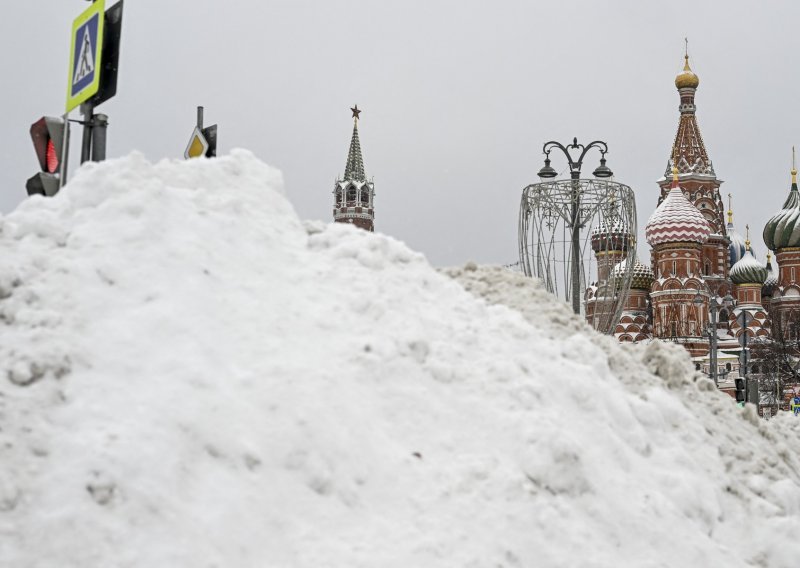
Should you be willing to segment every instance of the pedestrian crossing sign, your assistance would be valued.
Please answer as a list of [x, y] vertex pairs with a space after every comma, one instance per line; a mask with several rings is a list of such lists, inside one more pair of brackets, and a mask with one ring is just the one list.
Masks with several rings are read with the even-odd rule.
[[100, 86], [100, 74], [104, 29], [105, 0], [96, 0], [90, 7], [74, 20], [72, 28], [70, 59], [70, 66], [66, 110], [68, 112], [97, 94]]

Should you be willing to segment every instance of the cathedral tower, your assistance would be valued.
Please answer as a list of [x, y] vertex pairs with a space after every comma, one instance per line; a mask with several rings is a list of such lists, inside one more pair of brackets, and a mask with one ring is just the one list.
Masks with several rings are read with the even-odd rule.
[[[768, 269], [755, 258], [750, 247], [749, 232], [748, 226], [748, 235], [745, 241], [745, 254], [732, 267], [730, 271], [730, 278], [735, 287], [736, 308], [730, 316], [730, 322], [731, 330], [737, 337], [746, 332], [752, 337], [765, 337], [769, 335], [769, 327], [767, 313], [763, 306], [762, 295], [762, 288], [768, 276]], [[742, 311], [748, 312], [750, 317], [746, 318], [746, 329], [741, 329], [740, 321], [736, 318]]]
[[800, 193], [797, 182], [797, 170], [793, 167], [791, 173], [792, 179], [791, 188], [782, 209], [769, 220], [763, 230], [763, 238], [767, 248], [775, 251], [779, 270], [778, 282], [772, 291], [772, 298], [770, 302], [770, 312], [773, 322], [773, 332], [794, 339], [800, 336]]
[[712, 291], [724, 296], [729, 290], [728, 278], [730, 266], [729, 252], [724, 215], [724, 207], [719, 191], [722, 181], [717, 179], [712, 163], [709, 157], [699, 129], [696, 117], [695, 94], [700, 82], [699, 77], [691, 70], [687, 51], [683, 70], [674, 80], [680, 99], [679, 111], [680, 115], [678, 128], [664, 177], [658, 182], [661, 189], [659, 204], [665, 199], [671, 190], [670, 174], [674, 166], [678, 170], [680, 186], [685, 196], [705, 218], [710, 228], [710, 235], [702, 246], [700, 268], [703, 279]]
[[[646, 238], [651, 247], [655, 266], [655, 278], [650, 291], [653, 314], [653, 337], [663, 339], [669, 339], [683, 344], [693, 356], [703, 356], [709, 353], [705, 330], [708, 322], [710, 292], [701, 274], [704, 248], [711, 230], [706, 218], [687, 198], [683, 189], [679, 185], [679, 170], [673, 166], [673, 180], [671, 189], [648, 221], [645, 230]], [[694, 301], [698, 294], [702, 301], [698, 304]]]
[[334, 205], [333, 214], [335, 222], [350, 223], [365, 230], [374, 231], [374, 183], [366, 177], [359, 138], [358, 125], [359, 116], [361, 112], [356, 105], [351, 109], [354, 122], [354, 126], [343, 179], [336, 179], [334, 190]]

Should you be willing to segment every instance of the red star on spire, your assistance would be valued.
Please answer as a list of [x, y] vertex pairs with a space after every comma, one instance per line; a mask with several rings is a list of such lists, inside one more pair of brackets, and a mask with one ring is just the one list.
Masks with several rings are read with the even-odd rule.
[[360, 117], [359, 116], [362, 111], [358, 109], [357, 104], [355, 106], [350, 109], [351, 110], [353, 114], [353, 119], [354, 117], [357, 121]]

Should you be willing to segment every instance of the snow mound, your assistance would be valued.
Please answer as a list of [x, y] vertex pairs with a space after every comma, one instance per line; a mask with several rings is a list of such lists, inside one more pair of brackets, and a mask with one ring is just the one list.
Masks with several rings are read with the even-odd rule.
[[340, 225], [301, 223], [283, 194], [281, 175], [243, 150], [219, 159], [151, 164], [138, 155], [84, 167], [55, 199], [31, 198], [0, 222], [0, 566], [31, 567], [516, 567], [795, 566], [800, 547], [795, 535], [800, 517], [799, 422], [786, 416], [763, 423], [695, 375], [683, 350], [660, 342], [628, 349], [592, 332], [531, 280], [498, 268], [468, 266], [437, 273], [422, 256], [392, 238]]

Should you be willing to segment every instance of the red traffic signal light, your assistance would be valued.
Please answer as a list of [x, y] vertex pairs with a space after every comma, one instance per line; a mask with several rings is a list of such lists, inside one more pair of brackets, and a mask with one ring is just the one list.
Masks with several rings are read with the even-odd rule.
[[62, 154], [64, 137], [64, 120], [59, 117], [43, 117], [31, 125], [30, 132], [36, 154], [42, 171], [52, 174], [57, 173], [59, 168]]
[[42, 117], [31, 125], [30, 132], [32, 140], [41, 171], [27, 181], [26, 188], [29, 195], [38, 194], [49, 196], [55, 195], [61, 186], [60, 173], [62, 157], [66, 159], [64, 155], [65, 131], [67, 126], [61, 117]]

